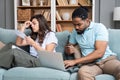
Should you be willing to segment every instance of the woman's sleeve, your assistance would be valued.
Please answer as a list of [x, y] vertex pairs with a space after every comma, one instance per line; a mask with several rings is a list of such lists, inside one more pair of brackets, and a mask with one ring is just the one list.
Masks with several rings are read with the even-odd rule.
[[46, 44], [48, 44], [53, 43], [58, 44], [58, 40], [54, 32], [50, 32], [50, 35], [49, 33], [48, 38]]

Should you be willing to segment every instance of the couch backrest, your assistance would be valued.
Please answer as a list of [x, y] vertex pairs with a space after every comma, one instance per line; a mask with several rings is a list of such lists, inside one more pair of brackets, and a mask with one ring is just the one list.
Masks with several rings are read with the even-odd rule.
[[118, 55], [119, 56], [117, 56], [120, 61], [120, 29], [108, 29], [109, 35], [109, 43], [110, 49]]
[[68, 31], [64, 31], [62, 32], [56, 32], [56, 36], [58, 40], [58, 44], [56, 48], [56, 51], [59, 52], [64, 53], [65, 45], [67, 44], [69, 35], [70, 35], [70, 32]]
[[[1, 41], [6, 44], [11, 42], [14, 43], [15, 43], [16, 37], [15, 31], [12, 29], [8, 29], [0, 28], [0, 41]], [[27, 33], [27, 36], [30, 32], [31, 31], [27, 29], [25, 32], [26, 35]]]
[[[109, 43], [110, 49], [118, 55], [119, 56], [117, 56], [120, 61], [120, 42], [119, 44], [120, 40], [120, 29], [108, 29], [109, 35]], [[65, 31], [61, 32], [57, 32], [56, 35], [58, 39], [58, 45], [56, 49], [57, 52], [61, 52], [64, 53], [64, 50], [65, 46], [67, 43], [70, 33], [69, 31]]]
[[[117, 53], [119, 60], [120, 58], [120, 42], [119, 44], [120, 40], [120, 29], [108, 29], [109, 35], [109, 44], [110, 48], [113, 52]], [[69, 31], [65, 31], [61, 32], [56, 32], [56, 35], [58, 39], [58, 46], [56, 47], [56, 51], [59, 52], [64, 53], [64, 49], [66, 44], [67, 44], [70, 33]], [[6, 44], [10, 42], [13, 42], [14, 43], [16, 39], [16, 34], [15, 34], [13, 29], [6, 29], [0, 28], [0, 41], [1, 41]], [[28, 35], [30, 32], [30, 30], [26, 30], [25, 33]]]
[[[13, 29], [8, 29], [0, 28], [0, 41], [1, 41], [6, 44], [11, 42], [14, 43], [15, 43], [16, 37], [16, 35]], [[69, 31], [65, 31], [61, 32], [56, 32], [56, 35], [58, 39], [58, 47], [57, 45], [56, 51], [59, 52], [64, 53], [64, 48], [68, 40], [68, 36], [70, 35]], [[30, 30], [26, 30], [25, 33], [26, 34], [28, 35], [30, 32]]]

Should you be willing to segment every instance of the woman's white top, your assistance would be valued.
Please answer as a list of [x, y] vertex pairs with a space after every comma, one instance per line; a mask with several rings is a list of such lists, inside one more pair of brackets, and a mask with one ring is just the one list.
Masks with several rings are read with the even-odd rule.
[[[57, 38], [54, 32], [48, 32], [45, 37], [42, 44], [40, 45], [40, 43], [38, 43], [38, 38], [36, 39], [36, 43], [40, 46], [44, 49], [45, 49], [48, 44], [55, 43], [57, 46], [58, 42]], [[37, 57], [38, 55], [37, 50], [32, 46], [30, 46], [30, 55]], [[55, 53], [55, 48], [54, 51]]]

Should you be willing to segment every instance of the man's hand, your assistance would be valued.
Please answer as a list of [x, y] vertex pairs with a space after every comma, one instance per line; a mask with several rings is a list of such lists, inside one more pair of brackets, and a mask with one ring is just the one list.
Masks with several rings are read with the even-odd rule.
[[75, 52], [75, 47], [72, 45], [69, 45], [65, 46], [65, 52], [69, 55], [76, 53]]
[[76, 65], [75, 60], [66, 60], [64, 61], [65, 67], [66, 68], [71, 67], [75, 65], [75, 63]]

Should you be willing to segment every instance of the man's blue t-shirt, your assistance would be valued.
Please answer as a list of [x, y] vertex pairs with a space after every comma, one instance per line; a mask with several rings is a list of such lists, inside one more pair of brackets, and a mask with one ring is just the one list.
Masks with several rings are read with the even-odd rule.
[[[91, 22], [89, 27], [87, 28], [86, 29], [83, 34], [77, 34], [76, 30], [74, 29], [71, 34], [69, 41], [69, 43], [76, 44], [77, 43], [79, 45], [83, 56], [86, 56], [95, 50], [95, 46], [93, 45], [95, 45], [95, 41], [99, 40], [100, 41], [108, 41], [108, 31], [104, 25], [100, 23], [97, 23]], [[112, 55], [116, 55], [116, 54], [112, 52], [109, 48], [109, 46], [107, 46], [104, 56], [100, 59], [98, 61], [102, 59], [108, 58], [107, 57]]]

